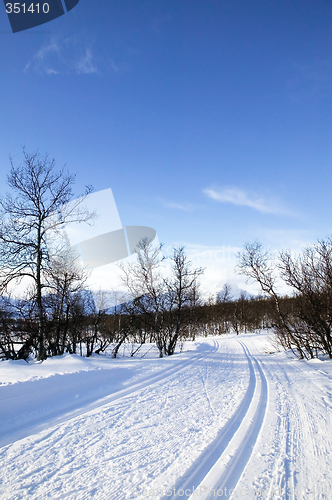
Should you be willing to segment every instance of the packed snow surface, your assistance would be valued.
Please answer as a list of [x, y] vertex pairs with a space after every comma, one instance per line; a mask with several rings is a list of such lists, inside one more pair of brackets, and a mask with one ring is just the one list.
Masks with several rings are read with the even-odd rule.
[[152, 356], [153, 350], [147, 350], [142, 358], [94, 356], [88, 359], [70, 355], [50, 359], [42, 363], [0, 362], [0, 499], [125, 499], [210, 498], [282, 500], [331, 500], [332, 496], [332, 364], [331, 360], [299, 361], [273, 349], [266, 334], [203, 338], [185, 344], [183, 352], [161, 359]]

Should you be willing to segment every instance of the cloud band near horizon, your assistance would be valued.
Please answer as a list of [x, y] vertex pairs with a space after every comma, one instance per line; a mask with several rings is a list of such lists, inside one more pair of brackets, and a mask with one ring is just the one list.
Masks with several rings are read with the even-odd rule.
[[222, 203], [228, 203], [239, 206], [246, 206], [258, 211], [262, 213], [281, 214], [287, 213], [281, 207], [274, 203], [267, 203], [263, 198], [258, 196], [253, 193], [248, 193], [241, 189], [236, 187], [226, 187], [218, 190], [210, 188], [203, 189], [204, 194], [205, 194], [210, 198], [214, 200], [218, 201]]

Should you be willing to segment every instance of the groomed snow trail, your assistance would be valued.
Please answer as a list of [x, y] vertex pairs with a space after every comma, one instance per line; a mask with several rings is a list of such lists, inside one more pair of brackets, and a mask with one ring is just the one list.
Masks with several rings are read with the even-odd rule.
[[[22, 387], [15, 385], [3, 387], [0, 398], [1, 405], [0, 416], [2, 423], [0, 431], [0, 447], [11, 443], [56, 424], [61, 423], [130, 394], [172, 376], [194, 361], [218, 350], [218, 345], [215, 341], [207, 348], [203, 349], [204, 354], [193, 354], [188, 359], [179, 361], [159, 368], [157, 375], [153, 373], [148, 376], [139, 377], [139, 381], [132, 383], [127, 388], [114, 391], [114, 384], [112, 377], [117, 376], [113, 369], [108, 377], [102, 370], [73, 373], [66, 377], [56, 376], [50, 380], [46, 378], [24, 383], [25, 390], [22, 394]], [[79, 391], [84, 387], [84, 395]]]
[[[203, 354], [191, 353], [191, 362], [167, 377], [114, 401], [103, 402], [101, 406], [77, 416], [2, 448], [0, 452], [2, 467], [0, 471], [1, 488], [0, 495], [1, 499], [38, 498], [59, 498], [86, 499], [94, 497], [105, 499], [134, 498], [145, 493], [145, 488], [165, 474], [165, 487], [172, 485], [180, 474], [186, 469], [215, 438], [218, 432], [229, 419], [246, 391], [249, 371], [241, 346], [228, 344], [221, 352], [215, 350], [216, 340], [212, 339], [205, 343], [211, 348]], [[174, 356], [174, 364], [179, 364]]]
[[214, 491], [216, 496], [221, 496], [222, 491], [234, 489], [250, 457], [257, 439], [264, 417], [267, 404], [267, 381], [259, 363], [251, 354], [249, 350], [243, 342], [239, 342], [247, 359], [250, 373], [248, 388], [238, 408], [219, 433], [215, 440], [199, 457], [186, 474], [185, 479], [178, 481], [171, 497], [167, 494], [166, 498], [180, 498], [182, 491], [197, 491], [189, 497], [194, 498], [199, 491], [199, 497], [203, 499], [209, 498]]
[[[332, 443], [331, 431], [332, 425], [332, 361], [322, 362], [318, 360], [308, 362], [288, 359], [284, 353], [272, 356], [260, 353], [257, 347], [257, 337], [253, 335], [245, 338], [244, 341], [259, 361], [268, 381], [269, 390], [268, 409], [252, 455], [232, 497], [237, 500], [244, 498], [260, 498], [267, 500], [330, 500], [332, 496], [332, 470], [331, 465]], [[326, 366], [328, 371], [321, 373], [320, 366]]]
[[[185, 353], [168, 360], [161, 370], [144, 373], [144, 360], [131, 382], [109, 395], [80, 405], [74, 400], [72, 408], [58, 406], [56, 417], [44, 412], [37, 397], [36, 413], [44, 430], [39, 430], [36, 422], [29, 421], [20, 431], [28, 435], [33, 427], [35, 433], [14, 442], [15, 436], [20, 435], [15, 422], [15, 431], [10, 433], [10, 443], [0, 449], [0, 499], [81, 499], [124, 500], [138, 498], [216, 498], [282, 500], [331, 500], [332, 494], [331, 451], [332, 363], [305, 363], [287, 359], [284, 353], [271, 356], [263, 353], [267, 336], [245, 335], [200, 340], [200, 350]], [[108, 382], [112, 373], [104, 372]]]

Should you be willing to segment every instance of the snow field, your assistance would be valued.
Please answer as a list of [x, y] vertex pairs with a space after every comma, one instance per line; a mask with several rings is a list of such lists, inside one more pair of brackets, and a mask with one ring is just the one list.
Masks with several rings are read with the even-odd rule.
[[[308, 362], [288, 359], [284, 352], [271, 357], [259, 353], [255, 336], [244, 339], [246, 344], [260, 361], [269, 385], [269, 398], [267, 410], [260, 434], [255, 446], [253, 456], [247, 465], [243, 475], [237, 486], [237, 491], [247, 491], [256, 492], [250, 497], [278, 500], [328, 500], [332, 498], [332, 479], [331, 460], [332, 442], [330, 429], [332, 428], [332, 361], [321, 362], [313, 361]], [[328, 370], [322, 378], [316, 369], [317, 365], [323, 365]], [[233, 499], [242, 498], [238, 492]]]
[[284, 353], [266, 354], [270, 349], [266, 335], [244, 335], [201, 339], [187, 351], [165, 359], [125, 359], [111, 360], [98, 356], [91, 360], [61, 357], [33, 367], [9, 363], [7, 371], [4, 363], [0, 364], [0, 375], [6, 373], [7, 380], [0, 388], [1, 411], [0, 499], [117, 499], [216, 498], [280, 500], [330, 500], [332, 496], [331, 450], [332, 366], [331, 361], [301, 362], [288, 358]]

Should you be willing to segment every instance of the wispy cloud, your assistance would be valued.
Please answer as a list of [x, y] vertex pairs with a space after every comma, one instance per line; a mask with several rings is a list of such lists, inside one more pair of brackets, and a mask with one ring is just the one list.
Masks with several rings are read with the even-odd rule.
[[56, 57], [61, 58], [61, 52], [59, 43], [57, 42], [55, 38], [51, 38], [48, 42], [44, 43], [42, 46], [32, 58], [26, 65], [25, 70], [26, 71], [33, 68], [39, 72], [41, 70], [47, 74], [55, 74], [59, 72], [54, 69], [50, 67], [46, 62], [49, 57], [56, 55]]
[[92, 44], [83, 37], [78, 36], [68, 37], [53, 36], [45, 42], [41, 47], [32, 57], [25, 67], [25, 71], [35, 71], [40, 74], [47, 74], [47, 75], [72, 73], [81, 74], [87, 74], [98, 73], [97, 61], [92, 48]]
[[85, 47], [85, 54], [78, 60], [77, 65], [77, 72], [86, 74], [93, 73], [97, 73], [97, 68], [93, 61], [93, 56], [92, 49], [88, 47]]
[[272, 200], [267, 201], [262, 197], [254, 193], [249, 193], [237, 187], [224, 187], [226, 188], [219, 189], [207, 188], [202, 191], [211, 199], [224, 203], [228, 203], [239, 206], [246, 206], [263, 213], [284, 214], [288, 213], [280, 204]]
[[189, 212], [193, 212], [194, 210], [194, 208], [192, 204], [188, 203], [180, 203], [171, 201], [167, 201], [162, 199], [160, 201], [163, 206], [167, 208], [175, 209], [184, 211]]

